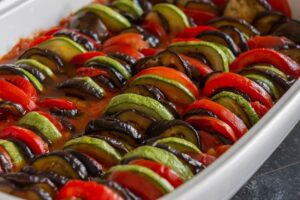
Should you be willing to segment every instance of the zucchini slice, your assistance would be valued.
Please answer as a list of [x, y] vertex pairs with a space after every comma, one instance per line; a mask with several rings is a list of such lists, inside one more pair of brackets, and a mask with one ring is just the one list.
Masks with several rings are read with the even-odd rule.
[[111, 4], [112, 6], [117, 8], [120, 11], [124, 13], [128, 13], [132, 15], [134, 18], [138, 18], [139, 17], [143, 14], [143, 10], [142, 9], [135, 1], [131, 0], [114, 0]]
[[215, 44], [215, 43], [203, 41], [191, 41], [189, 42], [179, 42], [171, 44], [168, 48], [169, 49], [179, 53], [186, 54], [186, 55], [191, 54], [199, 54], [204, 56], [209, 63], [211, 68], [215, 71], [222, 71], [226, 72], [229, 70], [228, 67], [230, 63], [230, 61], [226, 54], [221, 47]]
[[20, 60], [19, 60], [15, 63], [18, 65], [22, 64], [26, 64], [31, 66], [35, 68], [45, 75], [51, 78], [54, 78], [55, 76], [55, 75], [51, 69], [47, 66], [43, 64], [36, 60], [32, 59], [22, 59]]
[[97, 14], [99, 17], [110, 31], [118, 33], [119, 32], [126, 28], [130, 27], [130, 23], [127, 19], [117, 12], [107, 6], [99, 4], [93, 3], [84, 7], [75, 13], [78, 14], [84, 12], [91, 12]]

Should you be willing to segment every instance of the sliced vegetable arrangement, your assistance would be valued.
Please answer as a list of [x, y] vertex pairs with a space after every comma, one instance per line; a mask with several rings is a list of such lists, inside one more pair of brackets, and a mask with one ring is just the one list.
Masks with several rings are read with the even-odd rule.
[[82, 8], [53, 28], [43, 32], [26, 44], [30, 48], [22, 50], [9, 59], [3, 58], [0, 73], [0, 191], [27, 199], [59, 200], [68, 199], [105, 199], [118, 200], [157, 199], [171, 192], [202, 171], [246, 134], [272, 107], [300, 76], [300, 43], [299, 38], [300, 22], [291, 18], [290, 10], [285, 1], [258, 0], [198, 1], [190, 0], [166, 1], [147, 1], [115, 0], [105, 5], [96, 2]]

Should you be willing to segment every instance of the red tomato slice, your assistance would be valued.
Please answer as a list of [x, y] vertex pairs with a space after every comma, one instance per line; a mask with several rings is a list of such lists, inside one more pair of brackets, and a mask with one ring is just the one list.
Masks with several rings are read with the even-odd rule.
[[202, 41], [200, 39], [194, 38], [176, 38], [172, 40], [172, 43], [181, 42], [197, 41]]
[[179, 55], [193, 67], [196, 68], [196, 69], [199, 73], [200, 74], [203, 76], [205, 76], [214, 71], [211, 68], [200, 61], [196, 59], [186, 56], [182, 54]]
[[144, 48], [146, 49], [142, 49], [141, 52], [144, 56], [151, 56], [155, 55], [164, 49], [150, 48]]
[[259, 116], [260, 118], [264, 116], [267, 112], [268, 110], [265, 106], [260, 103], [261, 102], [255, 101], [257, 102], [250, 102], [251, 105]]
[[31, 42], [29, 44], [29, 48], [35, 47], [36, 46], [44, 42], [53, 38], [53, 37], [52, 35], [49, 35], [45, 36], [41, 36], [35, 39]]
[[246, 126], [242, 120], [229, 110], [220, 104], [217, 103], [207, 99], [202, 99], [193, 103], [189, 106], [186, 108], [185, 113], [195, 109], [202, 109], [210, 111], [217, 115], [219, 119], [220, 119], [229, 125], [234, 131], [236, 136], [239, 138], [245, 134], [248, 130]]
[[272, 107], [273, 103], [271, 96], [261, 87], [258, 84], [251, 80], [238, 74], [227, 72], [223, 73], [221, 73], [215, 74], [207, 80], [203, 90], [203, 94], [208, 97], [212, 95], [221, 88], [234, 88], [240, 91], [245, 93], [254, 101], [259, 101], [262, 103], [269, 109]]
[[228, 0], [212, 0], [212, 2], [216, 4], [218, 6], [222, 8], [225, 7], [226, 4]]
[[16, 75], [7, 75], [3, 78], [7, 81], [13, 84], [22, 90], [34, 101], [38, 100], [37, 99], [37, 93], [35, 88], [31, 83], [31, 82], [23, 77]]
[[230, 67], [230, 71], [237, 73], [243, 69], [244, 68], [252, 65], [255, 64], [263, 63], [270, 64], [276, 67], [294, 78], [298, 78], [300, 75], [300, 66], [294, 61], [288, 57], [274, 50], [270, 49], [258, 48], [259, 49], [254, 49], [241, 54], [231, 63]]
[[123, 34], [122, 34], [112, 37], [104, 42], [103, 48], [105, 49], [105, 48], [116, 45], [124, 45], [129, 46], [134, 49], [139, 50], [146, 48], [149, 48], [149, 43], [143, 40], [143, 35], [136, 33], [125, 33]]
[[40, 137], [36, 134], [30, 130], [21, 127], [15, 126], [11, 126], [6, 128], [0, 132], [0, 138], [4, 139], [13, 138], [20, 140], [26, 144], [34, 153], [38, 155], [41, 154], [48, 152], [49, 152], [49, 148], [47, 143]]
[[63, 110], [68, 110], [77, 109], [76, 105], [72, 102], [68, 100], [64, 99], [54, 98], [46, 98], [48, 99], [44, 99], [37, 102], [38, 106], [39, 106], [43, 108], [57, 108]]
[[267, 0], [270, 5], [271, 5], [273, 9], [281, 12], [286, 16], [290, 18], [292, 17], [292, 14], [291, 9], [289, 5], [288, 0]]
[[179, 38], [194, 38], [201, 33], [205, 31], [218, 30], [217, 28], [210, 26], [206, 26], [202, 25], [202, 26], [191, 27], [189, 28], [185, 28], [183, 32], [180, 33], [176, 36]]
[[170, 79], [176, 80], [177, 81], [184, 85], [187, 89], [189, 89], [192, 94], [197, 98], [199, 98], [200, 94], [198, 89], [192, 81], [183, 73], [171, 68], [162, 66], [156, 66], [158, 67], [153, 67], [145, 69], [140, 72], [134, 76], [133, 80], [138, 77], [144, 75], [148, 74], [152, 74], [156, 75]]
[[76, 56], [71, 60], [71, 63], [78, 66], [78, 65], [81, 66], [84, 64], [89, 60], [97, 56], [103, 56], [107, 55], [103, 52], [97, 51], [91, 51], [89, 52], [83, 53]]
[[217, 158], [219, 157], [227, 151], [231, 146], [232, 145], [221, 145], [219, 146], [214, 148], [210, 148], [207, 153], [208, 154], [212, 156], [215, 156]]
[[156, 36], [160, 38], [162, 38], [166, 36], [167, 34], [165, 30], [164, 29], [161, 24], [150, 21], [144, 21], [142, 25], [143, 28]]
[[201, 25], [205, 24], [210, 20], [217, 17], [217, 15], [216, 14], [211, 12], [198, 10], [196, 9], [192, 9], [182, 8], [182, 11], [188, 16], [192, 18], [197, 25]]
[[76, 70], [76, 75], [79, 76], [83, 76], [83, 77], [85, 76], [92, 77], [100, 75], [104, 75], [108, 77], [109, 77], [109, 75], [106, 71], [99, 69], [91, 67], [81, 67]]
[[234, 132], [230, 126], [222, 120], [211, 117], [205, 116], [190, 116], [186, 121], [197, 128], [201, 130], [203, 130], [215, 132], [222, 134], [225, 137], [229, 139], [233, 142], [236, 142], [237, 140], [237, 139]]
[[71, 180], [60, 189], [55, 198], [55, 200], [77, 199], [93, 200], [97, 200], [101, 199], [106, 200], [122, 200], [123, 198], [118, 195], [118, 194], [108, 187], [97, 183], [95, 182], [89, 181]]
[[20, 104], [25, 110], [30, 111], [36, 108], [36, 104], [35, 103], [26, 93], [16, 86], [4, 80], [0, 80], [0, 98], [16, 103]]
[[206, 167], [213, 163], [216, 159], [217, 158], [211, 155], [209, 155], [205, 153], [200, 153], [198, 154], [189, 154], [192, 158], [200, 162], [201, 163], [203, 163]]
[[107, 53], [115, 53], [117, 52], [125, 54], [132, 57], [133, 58], [137, 60], [138, 60], [144, 57], [144, 55], [137, 50], [131, 46], [122, 44], [119, 45], [115, 44], [117, 45], [110, 46], [103, 49], [104, 52]]
[[155, 184], [145, 179], [145, 177], [140, 176], [131, 172], [125, 171], [115, 171], [109, 175], [108, 179], [112, 180], [127, 188], [131, 191], [136, 194], [144, 200], [155, 200], [164, 195], [162, 191], [158, 188], [155, 185]]
[[288, 39], [284, 37], [274, 36], [256, 36], [254, 37], [249, 39], [247, 42], [250, 49], [265, 48], [275, 48], [275, 47], [284, 45], [288, 44], [292, 44], [293, 42]]
[[150, 169], [165, 179], [175, 188], [179, 187], [180, 185], [184, 183], [184, 182], [180, 176], [173, 170], [168, 167], [156, 162], [148, 160], [141, 159], [137, 159], [130, 162], [130, 164], [132, 164], [142, 166]]
[[60, 122], [54, 117], [50, 114], [46, 112], [40, 111], [35, 111], [47, 118], [60, 132], [63, 132], [64, 130], [64, 126], [60, 123], [62, 122]]

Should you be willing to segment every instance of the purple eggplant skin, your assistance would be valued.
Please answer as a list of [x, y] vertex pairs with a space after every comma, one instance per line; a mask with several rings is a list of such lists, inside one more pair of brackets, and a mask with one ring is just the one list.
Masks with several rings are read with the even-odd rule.
[[223, 26], [233, 26], [239, 29], [244, 33], [250, 37], [257, 36], [255, 35], [260, 35], [260, 33], [256, 28], [246, 21], [242, 19], [239, 19], [230, 17], [223, 16], [211, 20], [206, 24], [213, 26], [217, 28], [219, 28]]
[[12, 171], [13, 165], [8, 159], [7, 161], [7, 159], [1, 152], [0, 154], [0, 165], [4, 173], [7, 173]]
[[273, 35], [279, 36], [283, 36], [298, 44], [300, 44], [300, 36], [299, 38], [300, 32], [300, 21], [296, 20], [291, 20], [287, 22], [277, 26], [277, 27], [273, 29], [272, 34]]
[[32, 152], [32, 151], [25, 143], [20, 140], [13, 138], [8, 138], [10, 139], [6, 139], [12, 142], [19, 147], [19, 148], [23, 154], [27, 159], [27, 161], [30, 161], [35, 158], [36, 155]]
[[287, 17], [281, 13], [276, 11], [268, 11], [260, 13], [259, 13], [254, 20], [253, 19], [252, 25], [258, 29], [262, 35], [265, 35], [269, 34], [273, 27], [281, 21], [286, 21], [287, 19]]
[[231, 37], [239, 47], [242, 52], [248, 51], [249, 49], [249, 48], [246, 37], [244, 35], [239, 29], [233, 26], [221, 26], [219, 29], [225, 33], [231, 36]]
[[67, 110], [65, 109], [51, 108], [50, 111], [52, 114], [59, 116], [71, 118], [75, 118], [82, 114], [78, 109], [73, 109]]
[[112, 135], [111, 136], [105, 135], [88, 135], [91, 137], [103, 140], [105, 141], [120, 152], [122, 155], [129, 152], [130, 150], [126, 147], [121, 140], [119, 140]]
[[185, 119], [186, 119], [192, 116], [196, 115], [207, 116], [217, 118], [219, 117], [212, 112], [204, 109], [195, 109], [193, 110], [192, 110], [184, 114], [182, 118]]
[[199, 136], [196, 130], [191, 125], [186, 122], [182, 120], [173, 120], [171, 121], [163, 120], [161, 121], [155, 122], [147, 129], [146, 134], [150, 137], [156, 137], [160, 136], [167, 137], [176, 137], [183, 138], [193, 143], [198, 147], [201, 148], [201, 144]]
[[50, 60], [54, 63], [55, 63], [57, 69], [55, 70], [58, 72], [63, 72], [63, 71], [65, 64], [61, 57], [52, 51], [47, 49], [35, 48], [31, 48], [27, 50], [18, 58], [21, 59], [28, 59], [32, 57], [33, 56], [37, 56], [45, 58]]
[[84, 34], [92, 38], [98, 42], [100, 43], [104, 41], [109, 35], [109, 32], [107, 28], [99, 17], [95, 14], [91, 12], [83, 12], [85, 13], [80, 13], [74, 16], [72, 16], [67, 26], [68, 28], [75, 29]]
[[[55, 156], [61, 158], [67, 162], [77, 175], [79, 177], [66, 177], [69, 178], [79, 178], [83, 180], [86, 180], [88, 177], [88, 173], [86, 168], [82, 162], [77, 158], [70, 153], [69, 152], [61, 151], [56, 151], [52, 152], [44, 154], [38, 156], [33, 160], [31, 161], [30, 165], [32, 166], [36, 160], [42, 159], [46, 160], [43, 162], [47, 162], [47, 157], [50, 156]], [[47, 169], [35, 169], [36, 171], [41, 172], [49, 172], [49, 173], [53, 172], [51, 168]], [[51, 163], [48, 163], [49, 166], [51, 166]], [[59, 175], [63, 176], [65, 175], [61, 174]]]
[[65, 185], [69, 180], [69, 179], [65, 177], [52, 172], [39, 172], [31, 167], [29, 166], [25, 166], [22, 170], [22, 172], [32, 175], [34, 175], [44, 177], [50, 179], [57, 187], [59, 189]]
[[25, 64], [24, 63], [20, 64], [17, 64], [18, 67], [25, 70], [29, 72], [33, 75], [42, 83], [46, 80], [46, 76], [40, 71], [36, 68], [29, 65], [30, 64]]
[[25, 115], [26, 114], [26, 110], [22, 107], [22, 105], [15, 103], [14, 103], [10, 101], [0, 101], [0, 111], [4, 113], [8, 113], [14, 115], [14, 116], [18, 116], [20, 117]]
[[113, 58], [115, 60], [116, 60], [122, 64], [131, 75], [132, 73], [132, 66], [135, 62], [135, 59], [130, 56], [117, 52], [115, 53], [108, 54], [108, 57]]
[[205, 38], [211, 36], [209, 37], [213, 37], [211, 39], [215, 38], [217, 40], [211, 41], [213, 40], [207, 40], [210, 42], [218, 42], [218, 40], [220, 40], [224, 43], [221, 45], [224, 45], [228, 47], [236, 57], [237, 56], [240, 54], [240, 50], [239, 48], [233, 39], [227, 34], [223, 32], [219, 31], [204, 31], [196, 36], [197, 39], [198, 37], [201, 41], [201, 39], [206, 40]]
[[141, 198], [137, 196], [128, 189], [115, 182], [111, 180], [102, 179], [96, 178], [98, 179], [91, 179], [96, 182], [104, 185], [108, 187], [114, 191], [115, 192], [119, 194], [125, 200], [142, 200]]
[[65, 150], [70, 153], [82, 162], [85, 166], [88, 172], [90, 178], [91, 177], [102, 177], [104, 173], [101, 165], [96, 161], [79, 152], [80, 151], [70, 150]]
[[133, 126], [127, 123], [122, 122], [116, 119], [107, 117], [107, 118], [98, 119], [90, 121], [86, 127], [85, 132], [85, 134], [88, 134], [101, 135], [101, 132], [115, 132], [123, 134], [126, 138], [127, 137], [139, 143], [143, 142], [144, 136], [137, 131]]
[[132, 85], [125, 89], [124, 93], [131, 93], [138, 94], [144, 96], [150, 97], [154, 99], [159, 101], [162, 100], [166, 100], [166, 98], [162, 91], [158, 88], [152, 85], [146, 84], [142, 85]]
[[173, 154], [174, 155], [189, 167], [194, 174], [197, 174], [204, 170], [205, 168], [204, 164], [203, 164], [198, 161], [194, 159], [190, 156], [187, 154], [180, 152], [169, 146], [165, 144], [157, 143], [159, 144], [155, 144], [155, 147], [157, 147], [165, 150]]
[[62, 29], [55, 33], [54, 36], [61, 36], [66, 37], [81, 45], [83, 47], [88, 51], [96, 51], [97, 49], [97, 47], [91, 42], [86, 38], [81, 35], [83, 34], [81, 34], [76, 31], [68, 29]]
[[17, 65], [11, 64], [3, 64], [5, 65], [0, 65], [0, 75], [18, 75], [26, 79], [27, 81], [28, 79], [26, 75], [25, 75], [23, 71], [21, 71], [19, 67]]
[[300, 45], [292, 44], [286, 44], [286, 45], [275, 47], [275, 50], [280, 52], [281, 53], [286, 54], [284, 55], [288, 56], [299, 64], [300, 64]]

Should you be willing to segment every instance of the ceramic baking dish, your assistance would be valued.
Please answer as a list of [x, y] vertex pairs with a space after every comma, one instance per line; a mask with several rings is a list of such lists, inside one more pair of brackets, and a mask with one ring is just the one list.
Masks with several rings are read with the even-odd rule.
[[[161, 199], [168, 200], [182, 199], [187, 200], [195, 199], [210, 200], [230, 199], [240, 188], [255, 172], [270, 155], [274, 151], [300, 119], [300, 79], [286, 93], [274, 107], [242, 138], [228, 151], [221, 157], [201, 173], [175, 191]], [[29, 36], [41, 29], [48, 28], [58, 23], [60, 19], [66, 16], [75, 10], [90, 2], [90, 0], [13, 0], [6, 0], [10, 3], [4, 1], [5, 9], [1, 8], [0, 2], [0, 25], [1, 29], [0, 34], [0, 56], [6, 52], [17, 42], [19, 38]], [[289, 0], [290, 4], [293, 10], [294, 18], [300, 19], [300, 12], [295, 12], [300, 10], [300, 0]], [[0, 193], [0, 199], [12, 200], [16, 198]]]

